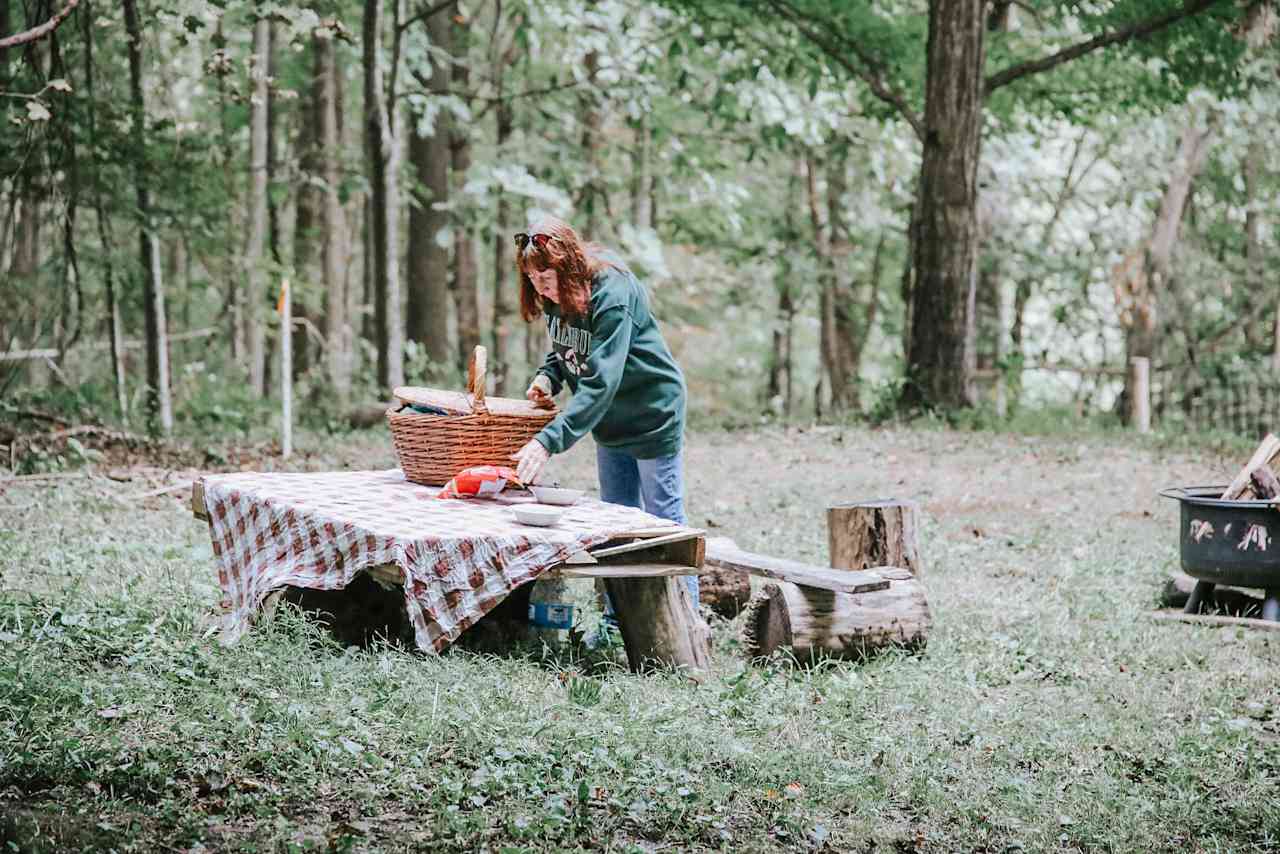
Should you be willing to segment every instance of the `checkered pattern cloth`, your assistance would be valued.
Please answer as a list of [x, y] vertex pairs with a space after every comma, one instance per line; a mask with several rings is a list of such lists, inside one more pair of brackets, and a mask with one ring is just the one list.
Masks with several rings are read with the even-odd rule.
[[437, 490], [407, 482], [399, 469], [380, 471], [316, 473], [247, 473], [207, 476], [201, 479], [225, 610], [223, 641], [230, 644], [240, 637], [268, 594], [285, 586], [330, 590], [345, 588], [357, 573], [382, 564], [395, 564], [402, 571], [406, 608], [420, 649], [439, 653], [514, 589], [583, 549], [597, 545], [622, 532], [672, 524], [640, 510], [586, 499], [568, 508], [555, 527], [539, 528], [518, 524], [509, 507], [490, 500], [436, 499]]

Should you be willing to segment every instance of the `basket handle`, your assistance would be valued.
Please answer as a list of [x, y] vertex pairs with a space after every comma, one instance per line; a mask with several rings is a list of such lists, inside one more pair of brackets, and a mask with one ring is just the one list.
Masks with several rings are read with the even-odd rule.
[[468, 375], [468, 390], [472, 397], [473, 410], [478, 414], [488, 414], [485, 398], [487, 355], [486, 348], [482, 345], [476, 345], [470, 361]]

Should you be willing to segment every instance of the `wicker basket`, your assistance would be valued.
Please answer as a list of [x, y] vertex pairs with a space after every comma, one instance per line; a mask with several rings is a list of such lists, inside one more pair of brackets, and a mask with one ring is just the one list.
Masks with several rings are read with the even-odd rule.
[[[470, 364], [468, 385], [470, 394], [417, 387], [398, 387], [393, 391], [397, 402], [385, 412], [404, 477], [413, 482], [433, 486], [443, 485], [462, 469], [480, 465], [513, 465], [512, 456], [558, 414], [558, 410], [539, 408], [525, 400], [485, 397], [486, 350], [477, 345]], [[414, 404], [446, 410], [450, 414], [438, 415], [416, 412], [408, 407]]]

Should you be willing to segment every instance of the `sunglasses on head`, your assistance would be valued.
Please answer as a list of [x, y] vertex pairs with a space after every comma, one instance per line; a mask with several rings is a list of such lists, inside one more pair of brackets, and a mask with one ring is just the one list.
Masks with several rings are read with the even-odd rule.
[[548, 242], [553, 239], [549, 234], [537, 233], [531, 235], [527, 233], [519, 233], [514, 236], [515, 242], [519, 250], [523, 251], [531, 241], [537, 249], [544, 249]]

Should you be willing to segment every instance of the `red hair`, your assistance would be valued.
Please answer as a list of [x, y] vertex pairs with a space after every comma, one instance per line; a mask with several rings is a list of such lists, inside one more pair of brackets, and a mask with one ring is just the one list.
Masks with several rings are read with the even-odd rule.
[[520, 280], [520, 298], [521, 316], [528, 323], [543, 315], [544, 305], [543, 297], [537, 293], [529, 276], [529, 270], [540, 272], [549, 268], [557, 272], [559, 306], [561, 311], [569, 321], [581, 319], [587, 314], [594, 277], [605, 268], [613, 265], [597, 256], [601, 248], [593, 244], [584, 244], [575, 230], [567, 223], [553, 216], [545, 216], [530, 228], [529, 235], [546, 235], [551, 238], [538, 246], [539, 241], [531, 239], [522, 250], [516, 250], [516, 265]]

